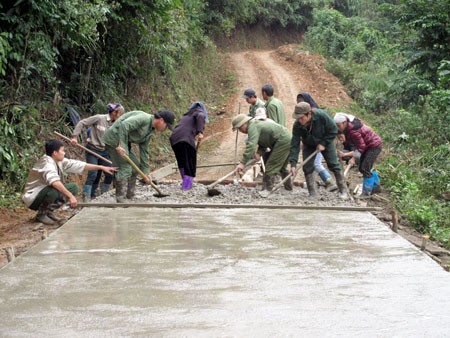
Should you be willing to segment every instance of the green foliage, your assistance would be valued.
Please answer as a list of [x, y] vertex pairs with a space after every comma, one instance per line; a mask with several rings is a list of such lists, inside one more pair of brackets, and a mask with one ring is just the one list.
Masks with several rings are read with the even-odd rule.
[[440, 241], [445, 247], [450, 247], [450, 220], [448, 217], [450, 210], [448, 202], [437, 200], [426, 193], [431, 189], [427, 186], [428, 180], [420, 181], [419, 176], [426, 176], [418, 170], [403, 160], [399, 161], [397, 157], [391, 157], [383, 163], [381, 167], [387, 184], [390, 188], [395, 207], [405, 216], [418, 231], [429, 234], [434, 239]]
[[433, 82], [437, 80], [437, 70], [442, 59], [447, 58], [450, 54], [450, 28], [448, 24], [450, 21], [450, 2], [446, 0], [437, 0], [433, 1], [423, 0], [401, 0], [400, 5], [391, 7], [398, 16], [398, 21], [404, 32], [404, 40], [408, 44], [404, 44], [402, 50], [405, 55], [405, 66], [408, 68], [415, 68], [422, 75]]
[[39, 121], [38, 117], [39, 113], [35, 108], [20, 105], [14, 106], [7, 109], [0, 120], [0, 180], [5, 180], [11, 182], [20, 182], [21, 185], [27, 173], [22, 170], [23, 167], [27, 167], [29, 158], [33, 156], [40, 150], [36, 141], [37, 136], [40, 130]]
[[292, 26], [304, 29], [312, 22], [312, 12], [313, 8], [326, 6], [332, 3], [332, 0], [280, 0], [276, 1], [270, 0], [208, 0], [205, 10], [205, 15], [204, 20], [209, 29], [219, 33], [225, 33], [228, 37], [237, 26], [244, 26], [256, 24], [260, 24], [266, 27], [276, 25], [283, 27]]
[[0, 33], [0, 76], [5, 76], [6, 73], [7, 57], [11, 50], [11, 47], [7, 39], [10, 35], [10, 34], [3, 32], [4, 33]]
[[375, 113], [379, 125], [386, 126], [378, 131], [391, 158], [381, 164], [383, 185], [391, 190], [395, 205], [419, 231], [427, 233], [450, 248], [449, 204], [442, 197], [450, 191], [450, 114], [449, 110], [450, 100], [449, 22], [449, 2], [441, 0], [432, 2], [427, 0], [377, 1], [351, 1], [337, 2], [333, 9], [316, 8], [313, 12], [314, 23], [308, 30], [305, 41], [311, 49], [328, 57], [327, 67], [345, 83], [351, 94], [366, 112]]

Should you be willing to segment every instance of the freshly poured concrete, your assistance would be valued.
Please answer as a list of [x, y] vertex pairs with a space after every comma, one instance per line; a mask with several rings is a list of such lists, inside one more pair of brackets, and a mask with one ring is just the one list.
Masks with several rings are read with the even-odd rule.
[[44, 241], [0, 271], [0, 337], [446, 337], [450, 336], [450, 275], [428, 257], [390, 230], [369, 213], [246, 209], [149, 209], [137, 208], [115, 209], [92, 208], [84, 210]]

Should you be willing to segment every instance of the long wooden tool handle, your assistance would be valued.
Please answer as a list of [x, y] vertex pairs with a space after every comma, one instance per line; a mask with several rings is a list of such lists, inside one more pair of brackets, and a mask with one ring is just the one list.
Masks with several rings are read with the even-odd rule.
[[[318, 150], [315, 150], [314, 152], [303, 161], [302, 162], [298, 168], [296, 169], [295, 174], [292, 179], [296, 179], [294, 178], [298, 175], [297, 174], [304, 165], [305, 164], [318, 153]], [[276, 185], [274, 187], [271, 191], [270, 193], [272, 193], [276, 191], [278, 189], [289, 179], [291, 179], [292, 175], [292, 173], [288, 174], [283, 180]]]
[[347, 176], [349, 171], [352, 166], [353, 165], [347, 164], [347, 166], [345, 170], [343, 175], [344, 177], [345, 179], [346, 177]]
[[[236, 173], [236, 169], [222, 177], [208, 186], [207, 185], [207, 189], [211, 189], [212, 188], [223, 181], [230, 176]], [[255, 160], [250, 160], [245, 166], [244, 171], [248, 169], [251, 166], [255, 164]]]
[[143, 178], [147, 184], [149, 184], [161, 195], [162, 193], [158, 187], [154, 184], [148, 176], [149, 175], [144, 174], [142, 171], [127, 154], [125, 154], [121, 156], [126, 159], [126, 160]]
[[74, 145], [85, 151], [111, 165], [112, 165], [112, 162], [109, 160], [96, 153], [77, 143], [78, 144], [73, 144], [71, 141], [71, 139], [55, 131], [54, 130], [54, 134], [62, 138], [68, 142], [69, 144]]
[[224, 176], [220, 178], [208, 186], [206, 187], [209, 189], [213, 188], [215, 186], [223, 181], [230, 176], [236, 173], [236, 170], [234, 170]]

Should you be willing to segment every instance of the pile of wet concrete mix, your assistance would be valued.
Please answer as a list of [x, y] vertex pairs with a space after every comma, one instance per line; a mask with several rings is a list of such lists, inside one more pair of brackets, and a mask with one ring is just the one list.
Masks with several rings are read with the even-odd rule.
[[[280, 205], [317, 206], [358, 206], [354, 201], [340, 199], [337, 191], [331, 192], [320, 186], [317, 187], [318, 198], [314, 199], [309, 198], [308, 190], [301, 186], [295, 185], [293, 191], [287, 191], [282, 187], [266, 198], [260, 195], [261, 185], [251, 186], [251, 187], [240, 184], [219, 184], [213, 188], [221, 193], [213, 197], [208, 195], [208, 186], [200, 183], [194, 183], [193, 189], [185, 191], [181, 191], [181, 181], [169, 181], [165, 182], [160, 182], [157, 187], [164, 194], [169, 195], [163, 198], [154, 196], [157, 192], [151, 186], [141, 182], [137, 184], [135, 197], [128, 202], [131, 203], [156, 203], [179, 204], [221, 204]], [[92, 200], [93, 203], [115, 203], [115, 194], [113, 190]]]

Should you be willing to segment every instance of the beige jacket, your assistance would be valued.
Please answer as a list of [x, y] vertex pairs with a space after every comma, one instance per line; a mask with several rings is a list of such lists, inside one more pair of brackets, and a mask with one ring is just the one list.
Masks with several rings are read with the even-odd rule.
[[105, 150], [105, 143], [101, 139], [107, 129], [111, 127], [113, 123], [109, 114], [99, 114], [84, 119], [78, 122], [72, 134], [73, 137], [77, 137], [82, 132], [83, 128], [90, 128], [90, 135], [88, 139], [87, 138], [87, 143], [91, 145], [100, 150]]
[[22, 198], [23, 201], [28, 208], [31, 205], [38, 195], [46, 186], [50, 186], [53, 182], [60, 181], [64, 183], [64, 172], [80, 174], [84, 171], [86, 163], [81, 161], [64, 158], [66, 159], [57, 164], [52, 157], [47, 155], [44, 155], [38, 160], [29, 173]]

